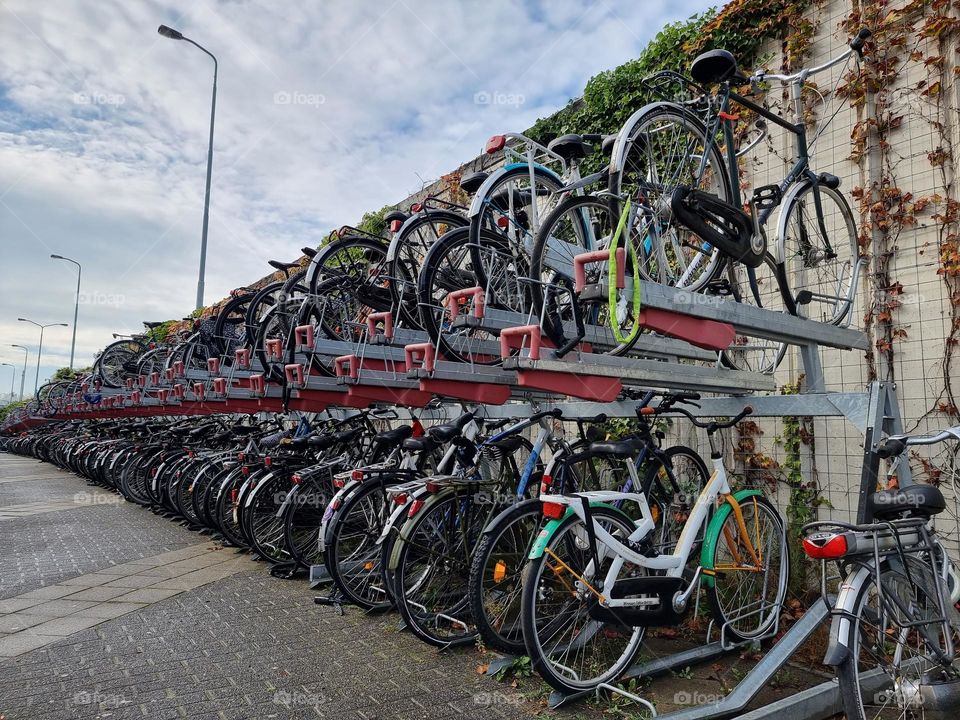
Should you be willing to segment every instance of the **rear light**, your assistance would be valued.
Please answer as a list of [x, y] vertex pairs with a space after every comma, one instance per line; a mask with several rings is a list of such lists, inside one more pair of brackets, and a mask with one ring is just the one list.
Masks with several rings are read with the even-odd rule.
[[492, 154], [501, 150], [502, 150], [506, 143], [506, 137], [503, 135], [495, 135], [488, 140], [485, 147], [485, 152], [488, 154]]
[[410, 208], [411, 212], [416, 213], [420, 212], [423, 208], [423, 207], [422, 203], [416, 203], [410, 206]]
[[804, 551], [810, 558], [823, 560], [836, 559], [844, 556], [849, 551], [846, 534], [818, 533], [804, 538], [802, 544]]
[[356, 469], [351, 472], [351, 479], [357, 481], [362, 481], [364, 476], [363, 470]]
[[192, 451], [188, 451], [187, 454], [188, 457], [192, 459], [193, 458], [195, 457], [195, 453]]
[[244, 462], [246, 457], [245, 452], [240, 452], [237, 457], [240, 462]]
[[408, 517], [413, 517], [421, 510], [425, 502], [421, 499], [415, 499], [410, 505]]
[[333, 499], [333, 500], [330, 504], [330, 508], [335, 511], [339, 509], [342, 503], [342, 499], [338, 497]]
[[548, 518], [557, 520], [562, 518], [565, 513], [566, 509], [565, 505], [561, 503], [547, 502], [543, 502], [543, 515]]
[[339, 489], [344, 487], [346, 483], [346, 479], [339, 477], [333, 479], [333, 486]]
[[438, 492], [441, 486], [436, 482], [428, 481], [426, 484], [426, 491], [431, 494]]
[[390, 224], [390, 230], [395, 233], [399, 231], [399, 230], [402, 225], [402, 221], [398, 220], [393, 220]]
[[238, 494], [238, 489], [234, 487], [231, 491], [231, 501], [234, 506], [237, 504]]
[[407, 502], [408, 496], [406, 493], [400, 493], [395, 495], [393, 499], [394, 503], [398, 505], [403, 505]]
[[272, 466], [272, 457], [268, 456], [264, 458], [264, 464], [267, 468]]
[[296, 485], [300, 484], [302, 481], [302, 476], [296, 473], [291, 476], [291, 482]]
[[547, 494], [549, 490], [553, 483], [553, 477], [548, 474], [544, 474], [541, 481], [540, 490], [540, 495]]
[[509, 223], [509, 219], [505, 216], [500, 216], [496, 221], [497, 226], [501, 229], [504, 230], [508, 229]]
[[244, 477], [247, 477], [249, 474], [249, 468], [248, 466], [244, 466], [241, 468], [241, 472]]

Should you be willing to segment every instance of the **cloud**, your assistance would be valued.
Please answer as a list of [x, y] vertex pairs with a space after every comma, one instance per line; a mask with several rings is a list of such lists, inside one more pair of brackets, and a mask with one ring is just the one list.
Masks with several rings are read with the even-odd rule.
[[[4, 350], [12, 342], [35, 345], [37, 333], [14, 318], [22, 315], [43, 322], [73, 322], [74, 266], [47, 258], [53, 251], [82, 261], [84, 290], [123, 302], [81, 305], [78, 362], [86, 365], [115, 331], [137, 331], [140, 321], [179, 317], [192, 310], [196, 284], [213, 62], [194, 47], [158, 36], [158, 23], [173, 25], [217, 54], [220, 63], [206, 299], [212, 300], [265, 274], [268, 258], [288, 259], [338, 225], [357, 221], [363, 212], [399, 200], [420, 186], [478, 153], [489, 134], [522, 130], [578, 95], [589, 76], [634, 57], [661, 25], [707, 8], [705, 0], [628, 2], [609, 0], [464, 3], [404, 0], [357, 3], [278, 4], [257, 0], [146, 3], [0, 0], [0, 301], [0, 357], [15, 362], [18, 350]], [[51, 331], [42, 376], [69, 360], [69, 331]], [[481, 93], [523, 98], [520, 103], [476, 103]]]

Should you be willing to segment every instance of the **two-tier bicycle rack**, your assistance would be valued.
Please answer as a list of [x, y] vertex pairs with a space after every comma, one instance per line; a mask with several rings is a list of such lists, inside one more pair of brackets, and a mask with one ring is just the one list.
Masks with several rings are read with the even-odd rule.
[[[709, 393], [692, 412], [699, 417], [732, 416], [751, 404], [754, 417], [843, 417], [865, 434], [857, 521], [868, 521], [865, 499], [876, 487], [880, 461], [875, 451], [885, 435], [903, 431], [894, 384], [874, 382], [862, 392], [827, 392], [820, 354], [820, 346], [850, 350], [868, 350], [865, 333], [659, 285], [643, 284], [641, 307], [677, 318], [679, 338], [653, 334], [641, 336], [631, 357], [614, 357], [589, 350], [613, 344], [608, 328], [586, 326], [582, 345], [562, 358], [527, 317], [484, 306], [481, 288], [462, 290], [451, 325], [480, 328], [500, 337], [500, 343], [490, 342], [489, 352], [504, 354], [502, 366], [447, 362], [425, 333], [395, 327], [389, 312], [370, 315], [357, 343], [316, 338], [312, 327], [297, 327], [290, 342], [270, 341], [266, 349], [267, 368], [246, 349], [230, 357], [212, 358], [205, 368], [185, 368], [178, 363], [164, 372], [129, 380], [126, 388], [85, 387], [54, 409], [53, 419], [298, 411], [312, 412], [341, 407], [346, 411], [384, 404], [397, 407], [401, 417], [428, 414], [438, 420], [455, 417], [464, 405], [475, 406], [485, 418], [530, 417], [542, 403], [562, 409], [565, 419], [605, 414], [609, 417], [635, 417], [637, 401], [617, 399], [624, 387]], [[781, 716], [801, 720], [817, 720], [843, 710], [835, 679], [749, 712], [744, 709], [830, 615], [825, 602], [815, 602], [726, 697], [714, 704], [692, 707], [662, 716], [674, 720], [703, 720], [734, 717], [751, 720]], [[777, 395], [773, 376], [723, 368], [714, 353], [697, 346], [698, 322], [707, 330], [716, 323], [731, 325], [739, 335], [798, 346], [805, 384], [800, 394]], [[625, 678], [650, 677], [715, 659], [733, 649], [720, 639], [632, 667]], [[555, 707], [581, 697], [552, 695], [549, 704]], [[901, 486], [913, 482], [905, 463], [900, 470]], [[22, 427], [42, 419], [23, 417]], [[430, 401], [438, 396], [448, 400], [438, 406]], [[319, 366], [327, 368], [325, 375], [312, 371]]]

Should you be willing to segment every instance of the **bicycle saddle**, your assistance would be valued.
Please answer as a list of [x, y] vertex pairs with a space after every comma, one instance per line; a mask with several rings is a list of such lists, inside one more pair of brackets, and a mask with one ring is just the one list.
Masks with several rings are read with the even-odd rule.
[[589, 448], [591, 454], [612, 456], [618, 458], [624, 459], [633, 457], [638, 452], [640, 447], [636, 439], [631, 438], [617, 441], [592, 442]]
[[407, 220], [408, 216], [406, 213], [396, 209], [390, 211], [383, 216], [384, 223], [389, 226], [394, 221], [398, 221], [402, 223]]
[[911, 517], [923, 517], [928, 518], [941, 512], [946, 508], [946, 503], [942, 492], [934, 486], [917, 484], [902, 489], [892, 490], [886, 490], [874, 493], [868, 498], [867, 507], [868, 513], [876, 520], [890, 520], [899, 518], [904, 513]]
[[402, 425], [398, 427], [378, 434], [374, 436], [374, 442], [386, 445], [391, 445], [398, 444], [404, 440], [411, 437], [413, 429], [410, 425]]
[[512, 454], [518, 450], [523, 444], [523, 437], [518, 434], [516, 435], [512, 435], [493, 442], [488, 443], [488, 446], [496, 448], [507, 455]]
[[601, 147], [602, 154], [606, 155], [610, 154], [615, 143], [617, 138], [617, 134], [612, 134], [603, 136]]
[[280, 271], [286, 272], [289, 270], [299, 266], [299, 262], [296, 261], [292, 262], [285, 262], [274, 260], [269, 260], [268, 263], [270, 266]]
[[151, 329], [157, 328], [163, 324], [163, 322], [153, 322], [143, 321], [143, 324], [146, 328]]
[[301, 252], [306, 256], [311, 259], [317, 255], [318, 250], [314, 248], [310, 247], [301, 248]]
[[469, 195], [473, 195], [479, 189], [482, 184], [488, 177], [488, 173], [482, 172], [475, 172], [463, 176], [460, 181], [460, 188]]
[[728, 50], [717, 49], [703, 53], [693, 60], [690, 70], [691, 77], [697, 82], [705, 85], [719, 83], [731, 80], [739, 84], [747, 83], [747, 79], [738, 71], [736, 59]]
[[567, 162], [582, 159], [592, 152], [592, 146], [585, 142], [579, 134], [567, 134], [558, 137], [548, 143], [548, 150], [560, 156]]

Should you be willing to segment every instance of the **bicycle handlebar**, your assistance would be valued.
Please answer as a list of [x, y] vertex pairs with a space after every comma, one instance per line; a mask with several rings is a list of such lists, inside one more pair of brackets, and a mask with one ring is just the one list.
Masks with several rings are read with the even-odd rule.
[[795, 73], [789, 75], [768, 73], [761, 71], [753, 74], [749, 79], [751, 84], [762, 82], [766, 80], [776, 80], [785, 84], [805, 82], [807, 78], [821, 72], [847, 60], [855, 52], [862, 60], [864, 45], [867, 39], [872, 36], [872, 31], [864, 27], [858, 33], [854, 39], [850, 41], [848, 50], [823, 64], [812, 68], [805, 68]]
[[726, 421], [720, 422], [715, 421], [707, 422], [702, 421], [697, 418], [688, 410], [682, 407], [670, 408], [669, 412], [676, 412], [688, 418], [696, 427], [707, 430], [708, 434], [720, 429], [724, 429], [732, 427], [749, 415], [753, 413], [753, 407], [748, 405], [742, 411], [732, 418]]
[[949, 440], [960, 441], [960, 426], [955, 426], [944, 430], [934, 435], [915, 436], [911, 437], [903, 435], [892, 436], [888, 438], [877, 448], [876, 454], [883, 459], [901, 455], [908, 446], [937, 444]]

